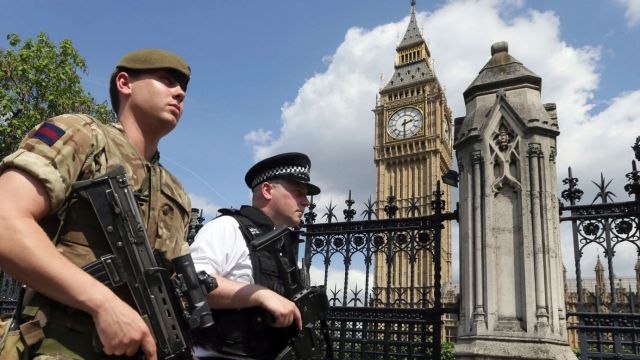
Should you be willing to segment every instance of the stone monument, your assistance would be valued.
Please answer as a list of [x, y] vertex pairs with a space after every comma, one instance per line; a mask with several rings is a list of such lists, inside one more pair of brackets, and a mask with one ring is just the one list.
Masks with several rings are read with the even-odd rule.
[[459, 168], [460, 192], [460, 287], [461, 295], [458, 340], [454, 354], [459, 359], [576, 359], [567, 342], [556, 178], [556, 138], [559, 133], [555, 104], [541, 104], [541, 79], [509, 54], [506, 41], [491, 46], [492, 57], [464, 93], [466, 117], [456, 119], [454, 144]]

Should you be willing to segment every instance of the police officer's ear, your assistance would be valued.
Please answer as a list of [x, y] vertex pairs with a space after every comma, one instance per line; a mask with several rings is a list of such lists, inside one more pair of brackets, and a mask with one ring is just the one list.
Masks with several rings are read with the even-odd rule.
[[261, 197], [265, 199], [266, 200], [271, 200], [273, 197], [273, 190], [277, 185], [273, 183], [268, 182], [264, 182], [258, 185], [258, 186]]

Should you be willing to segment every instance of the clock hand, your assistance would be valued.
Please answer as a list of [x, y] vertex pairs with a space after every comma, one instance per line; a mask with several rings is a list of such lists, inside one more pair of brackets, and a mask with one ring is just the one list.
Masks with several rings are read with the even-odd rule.
[[415, 121], [414, 120], [413, 118], [409, 119], [408, 119], [404, 121], [403, 121], [402, 125], [405, 126], [411, 122]]

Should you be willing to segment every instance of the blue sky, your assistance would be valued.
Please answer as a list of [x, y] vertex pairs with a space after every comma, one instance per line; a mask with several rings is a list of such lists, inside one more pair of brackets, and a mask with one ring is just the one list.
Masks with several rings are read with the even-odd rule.
[[[88, 62], [89, 70], [82, 82], [99, 102], [107, 99], [107, 79], [120, 56], [138, 47], [161, 47], [178, 53], [189, 62], [194, 72], [187, 96], [185, 112], [176, 131], [160, 143], [162, 162], [180, 178], [194, 201], [210, 219], [218, 207], [238, 206], [249, 201], [249, 192], [243, 181], [245, 171], [258, 159], [283, 151], [304, 151], [312, 157], [312, 178], [324, 191], [317, 200], [321, 208], [331, 200], [341, 206], [350, 188], [360, 204], [373, 193], [375, 168], [373, 162], [373, 109], [378, 88], [392, 73], [396, 46], [407, 27], [410, 0], [334, 0], [312, 1], [287, 0], [185, 1], [69, 1], [0, 0], [0, 47], [8, 46], [4, 36], [10, 32], [29, 38], [44, 30], [55, 42], [68, 37]], [[542, 101], [557, 102], [560, 126], [558, 170], [560, 180], [570, 164], [581, 180], [586, 202], [594, 198], [590, 179], [598, 179], [602, 170], [607, 178], [616, 178], [611, 187], [618, 200], [625, 200], [623, 174], [629, 171], [632, 155], [629, 147], [640, 133], [640, 74], [636, 60], [640, 58], [640, 0], [536, 0], [481, 0], [437, 1], [417, 0], [418, 20], [435, 62], [435, 72], [444, 86], [455, 118], [465, 115], [462, 93], [490, 57], [490, 45], [497, 41], [509, 41], [509, 53], [543, 78]], [[571, 267], [571, 243], [567, 235], [562, 235], [566, 264]], [[636, 261], [631, 251], [627, 261]]]

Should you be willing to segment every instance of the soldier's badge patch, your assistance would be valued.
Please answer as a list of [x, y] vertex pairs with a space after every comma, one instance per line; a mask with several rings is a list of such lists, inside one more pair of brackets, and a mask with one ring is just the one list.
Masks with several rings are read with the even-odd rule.
[[51, 146], [66, 133], [64, 130], [54, 124], [44, 122], [40, 127], [33, 135], [32, 137], [40, 140], [46, 144]]

